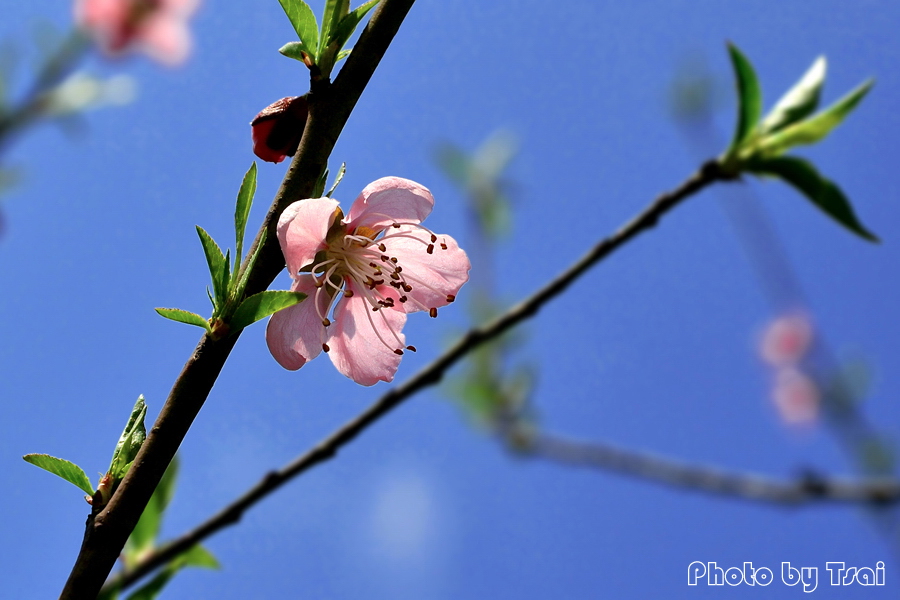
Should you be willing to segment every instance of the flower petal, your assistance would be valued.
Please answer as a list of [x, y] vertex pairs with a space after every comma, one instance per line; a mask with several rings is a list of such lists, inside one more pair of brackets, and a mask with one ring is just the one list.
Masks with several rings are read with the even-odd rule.
[[396, 177], [384, 177], [366, 186], [354, 202], [345, 221], [351, 228], [364, 227], [379, 231], [389, 226], [395, 221], [404, 222], [419, 223], [429, 215], [434, 205], [433, 196], [428, 189], [413, 181]]
[[288, 206], [280, 216], [277, 228], [277, 234], [290, 275], [295, 279], [300, 269], [310, 264], [318, 251], [324, 249], [325, 238], [338, 202], [329, 198], [319, 198], [298, 201]]
[[323, 288], [315, 288], [313, 276], [305, 275], [295, 280], [291, 287], [291, 291], [299, 291], [307, 294], [307, 299], [297, 304], [277, 312], [269, 320], [266, 331], [266, 341], [272, 355], [280, 365], [289, 370], [297, 370], [320, 353], [326, 337], [326, 330], [316, 309], [317, 301], [323, 315], [328, 303], [328, 298]]
[[175, 66], [185, 62], [190, 52], [191, 40], [186, 21], [168, 14], [158, 13], [145, 19], [140, 28], [140, 32], [136, 37], [142, 42], [142, 47], [148, 56], [161, 63], [170, 66]]
[[[412, 300], [401, 304], [396, 304], [395, 308], [411, 312], [444, 306], [449, 303], [448, 297], [455, 297], [469, 278], [470, 263], [466, 254], [452, 237], [445, 235], [437, 235], [437, 242], [431, 243], [431, 234], [423, 230], [409, 226], [389, 229], [381, 240], [387, 250], [386, 254], [398, 259], [396, 263], [402, 267], [401, 275], [413, 289], [406, 294]], [[427, 250], [430, 245], [432, 249], [430, 255]], [[445, 250], [441, 244], [447, 245]]]
[[[329, 356], [335, 366], [341, 373], [362, 385], [370, 386], [380, 380], [388, 382], [392, 381], [402, 357], [394, 352], [395, 348], [403, 348], [406, 340], [401, 331], [406, 319], [406, 313], [394, 310], [372, 311], [371, 306], [364, 296], [364, 288], [351, 281], [346, 286], [354, 293], [350, 298], [343, 297], [335, 309], [333, 329], [329, 330]], [[396, 332], [399, 342], [394, 336]]]

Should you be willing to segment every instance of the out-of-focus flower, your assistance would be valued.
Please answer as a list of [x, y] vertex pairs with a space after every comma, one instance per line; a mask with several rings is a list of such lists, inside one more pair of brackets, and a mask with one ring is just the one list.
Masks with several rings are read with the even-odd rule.
[[794, 364], [801, 360], [808, 350], [812, 340], [813, 329], [809, 320], [804, 314], [792, 314], [777, 318], [769, 324], [763, 334], [760, 353], [763, 359], [768, 363], [774, 366]]
[[434, 206], [431, 191], [410, 180], [387, 176], [368, 185], [355, 200], [346, 218], [335, 200], [324, 198], [302, 200], [287, 207], [279, 219], [277, 234], [293, 283], [291, 290], [307, 293], [308, 300], [274, 314], [268, 324], [266, 338], [271, 353], [284, 368], [296, 370], [325, 350], [339, 372], [363, 385], [392, 380], [405, 350], [413, 350], [401, 332], [407, 313], [425, 310], [434, 318], [438, 308], [452, 302], [462, 285], [468, 280], [469, 259], [452, 237], [435, 234], [421, 225]]
[[772, 398], [781, 417], [786, 423], [794, 425], [807, 424], [814, 422], [818, 417], [820, 402], [820, 392], [814, 381], [804, 373], [798, 369], [790, 367], [785, 367], [778, 370], [775, 379], [775, 386], [772, 393]]
[[62, 116], [76, 114], [89, 109], [93, 109], [111, 105], [123, 105], [132, 101], [136, 94], [134, 79], [126, 75], [117, 75], [104, 80], [79, 72], [71, 76], [65, 81], [48, 93], [45, 103], [46, 107], [45, 112], [53, 116]]
[[280, 163], [288, 156], [294, 156], [301, 140], [308, 114], [306, 96], [283, 98], [266, 107], [251, 122], [251, 128], [254, 153], [261, 159], [268, 162]]
[[136, 48], [163, 64], [174, 66], [183, 62], [189, 54], [191, 42], [187, 21], [197, 9], [200, 0], [75, 0], [75, 22], [93, 37], [104, 51], [112, 55], [118, 55]]

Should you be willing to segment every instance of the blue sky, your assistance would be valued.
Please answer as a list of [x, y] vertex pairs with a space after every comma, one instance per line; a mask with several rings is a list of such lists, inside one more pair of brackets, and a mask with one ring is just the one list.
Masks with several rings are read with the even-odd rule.
[[[873, 75], [877, 86], [857, 111], [824, 144], [800, 151], [842, 186], [882, 245], [867, 244], [836, 225], [783, 185], [773, 182], [720, 185], [699, 195], [587, 275], [531, 322], [517, 358], [540, 365], [533, 401], [545, 430], [583, 440], [601, 440], [701, 463], [788, 477], [804, 469], [851, 475], [852, 467], [827, 429], [789, 430], [768, 401], [769, 375], [755, 354], [756, 337], [773, 313], [721, 208], [752, 193], [777, 229], [821, 332], [839, 357], [865, 361], [872, 379], [862, 411], [891, 440], [898, 436], [897, 265], [900, 261], [896, 161], [900, 153], [900, 117], [897, 112], [900, 5], [884, 0], [802, 2], [693, 0], [628, 3], [584, 1], [420, 2], [408, 18], [344, 129], [331, 161], [349, 168], [336, 197], [349, 203], [368, 182], [392, 174], [429, 186], [437, 201], [429, 226], [466, 242], [462, 196], [434, 165], [434, 148], [444, 140], [472, 150], [497, 127], [513, 131], [522, 146], [507, 175], [515, 182], [515, 230], [498, 255], [496, 289], [510, 301], [530, 293], [721, 148], [698, 152], [672, 117], [667, 92], [681, 64], [700, 56], [726, 88], [715, 120], [723, 140], [731, 133], [734, 107], [725, 42], [735, 41], [755, 63], [769, 107], [820, 53], [829, 57], [826, 103]], [[140, 58], [110, 63], [95, 57], [84, 65], [92, 73], [131, 75], [140, 89], [133, 104], [88, 114], [86, 135], [72, 140], [50, 125], [31, 131], [3, 160], [23, 169], [24, 181], [2, 198], [7, 230], [0, 243], [0, 365], [3, 538], [9, 547], [3, 595], [12, 598], [50, 598], [60, 590], [80, 544], [87, 508], [74, 488], [22, 462], [25, 452], [44, 452], [76, 461], [92, 476], [104, 469], [135, 397], [144, 394], [155, 416], [200, 331], [163, 320], [151, 310], [160, 305], [205, 312], [207, 275], [194, 224], [228, 241], [235, 194], [252, 156], [248, 122], [267, 103], [306, 91], [306, 69], [276, 52], [294, 34], [276, 1], [262, 3], [206, 1], [194, 22], [195, 50], [184, 68], [169, 71]], [[289, 485], [206, 544], [223, 564], [222, 572], [186, 571], [167, 590], [170, 598], [542, 598], [760, 598], [759, 589], [687, 587], [685, 574], [691, 561], [778, 568], [782, 561], [820, 569], [816, 598], [895, 598], [900, 570], [869, 519], [857, 508], [832, 506], [786, 509], [675, 491], [637, 480], [513, 457], [436, 389], [417, 396], [325, 465]], [[268, 354], [260, 323], [245, 332], [181, 450], [183, 472], [163, 534], [173, 536], [203, 520], [273, 468], [289, 461], [390, 388], [356, 386], [321, 358], [295, 373], [282, 370]], [[466, 318], [461, 302], [434, 319], [411, 318], [405, 333], [420, 352], [405, 358], [396, 379], [402, 382], [433, 358]], [[33, 58], [28, 31], [40, 18], [68, 27], [68, 2], [6, 6], [0, 34], [24, 51], [19, 88]], [[863, 567], [888, 562], [885, 588], [832, 588], [825, 581], [828, 560]], [[250, 227], [260, 222], [287, 166], [263, 164]], [[791, 598], [803, 593], [776, 580], [764, 593], [767, 598]]]

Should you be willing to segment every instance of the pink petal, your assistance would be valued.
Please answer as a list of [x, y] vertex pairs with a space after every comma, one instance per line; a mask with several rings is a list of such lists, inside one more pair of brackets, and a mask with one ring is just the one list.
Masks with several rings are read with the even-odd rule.
[[354, 202], [345, 221], [352, 229], [363, 226], [379, 231], [397, 221], [402, 222], [421, 223], [430, 213], [434, 204], [433, 196], [428, 189], [413, 181], [396, 177], [384, 177], [366, 186]]
[[191, 43], [190, 36], [186, 21], [182, 18], [165, 13], [157, 12], [144, 20], [136, 37], [140, 41], [142, 49], [152, 58], [166, 65], [173, 66], [183, 63], [190, 51]]
[[[438, 234], [436, 243], [431, 244], [430, 233], [410, 226], [402, 226], [398, 228], [389, 228], [382, 240], [387, 249], [387, 254], [398, 259], [397, 264], [403, 268], [401, 274], [414, 290], [406, 294], [413, 300], [394, 306], [407, 312], [411, 312], [444, 306], [449, 303], [448, 296], [455, 297], [469, 278], [470, 263], [466, 254], [452, 237]], [[433, 248], [431, 255], [426, 251], [430, 244]], [[441, 246], [442, 243], [448, 247], [445, 251]]]
[[320, 353], [326, 337], [326, 330], [316, 309], [316, 300], [324, 315], [328, 300], [324, 292], [316, 294], [319, 289], [315, 287], [312, 276], [307, 275], [295, 280], [290, 290], [306, 293], [308, 298], [302, 302], [273, 314], [268, 323], [266, 333], [266, 341], [272, 355], [280, 365], [289, 370], [297, 370]]
[[[391, 382], [402, 358], [393, 349], [405, 347], [405, 338], [401, 332], [407, 314], [394, 310], [373, 311], [363, 294], [363, 289], [354, 282], [349, 282], [347, 288], [353, 292], [353, 297], [341, 299], [334, 312], [334, 323], [329, 330], [331, 336], [328, 341], [330, 347], [329, 356], [335, 366], [341, 373], [362, 385], [370, 386], [379, 381]], [[400, 341], [395, 338], [391, 330], [396, 333]], [[378, 333], [387, 345], [379, 340]]]
[[339, 202], [328, 198], [300, 200], [288, 206], [280, 216], [277, 228], [277, 233], [290, 275], [296, 278], [299, 270], [313, 262], [316, 253], [324, 249], [326, 235]]
[[800, 314], [789, 314], [776, 319], [769, 324], [763, 334], [760, 351], [763, 359], [770, 364], [777, 366], [797, 363], [804, 357], [811, 345], [813, 334], [812, 324], [807, 316]]

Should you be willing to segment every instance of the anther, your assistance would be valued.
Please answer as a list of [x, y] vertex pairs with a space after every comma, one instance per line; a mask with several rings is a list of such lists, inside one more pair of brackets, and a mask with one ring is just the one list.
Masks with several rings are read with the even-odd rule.
[[436, 307], [432, 307], [429, 311], [429, 316], [432, 318], [436, 318], [438, 315], [438, 311]]
[[392, 273], [391, 273], [390, 277], [395, 280], [399, 280], [400, 278], [399, 273], [398, 275], [396, 271]]
[[385, 244], [381, 243], [378, 246], [378, 247], [381, 252], [387, 252]]
[[408, 293], [412, 291], [414, 289], [409, 284], [405, 282], [401, 282], [402, 286], [404, 291]]
[[322, 348], [326, 353], [330, 351], [330, 347], [325, 343], [323, 343], [322, 346]]
[[437, 241], [437, 237], [436, 235], [432, 233], [430, 237], [430, 241], [433, 243]]
[[410, 345], [405, 348], [411, 351], [414, 352], [416, 352], [417, 351], [415, 347], [411, 345]]
[[455, 295], [448, 294], [446, 298], [448, 303], [451, 303], [455, 301], [456, 297]]
[[441, 243], [440, 245], [442, 250], [447, 250], [448, 248], [447, 244], [445, 243]]
[[351, 297], [355, 294], [353, 294], [353, 290], [347, 289], [343, 291], [343, 296], [347, 298]]
[[396, 264], [398, 261], [399, 260], [395, 257], [392, 257], [390, 258], [391, 262]]
[[400, 224], [395, 222], [391, 225], [395, 228], [400, 228]]
[[399, 273], [402, 272], [402, 267], [398, 265], [398, 266], [395, 267], [395, 273]]
[[396, 349], [395, 348], [394, 353], [401, 356], [403, 355], [403, 351], [400, 349]]
[[429, 244], [426, 250], [427, 253], [429, 254], [433, 254], [434, 249], [434, 245], [433, 244]]
[[331, 323], [329, 319], [328, 318], [324, 318], [322, 321], [323, 326], [327, 327], [330, 326]]
[[409, 299], [405, 296], [401, 296], [400, 295], [399, 300], [401, 303], [404, 303]]
[[380, 258], [381, 261], [383, 262], [387, 262], [389, 259], [389, 257], [385, 255], [382, 255]]

